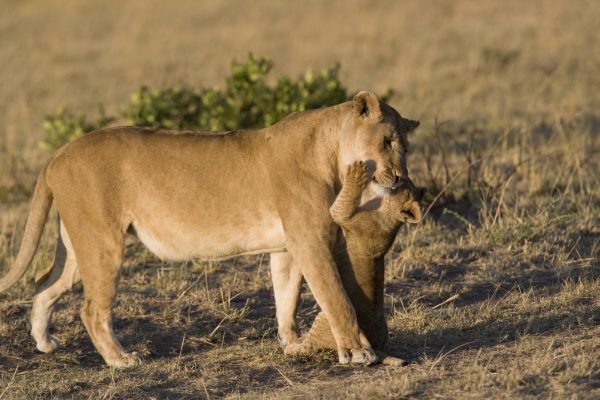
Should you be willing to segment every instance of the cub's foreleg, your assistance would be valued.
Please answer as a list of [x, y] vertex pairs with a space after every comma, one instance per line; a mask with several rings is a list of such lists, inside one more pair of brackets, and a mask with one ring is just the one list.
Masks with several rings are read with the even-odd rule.
[[368, 169], [366, 164], [362, 161], [357, 161], [347, 167], [342, 189], [336, 198], [333, 204], [330, 208], [330, 214], [335, 222], [342, 227], [349, 221], [356, 212], [358, 208], [362, 192], [368, 182]]
[[[328, 349], [332, 350], [336, 350], [336, 343], [334, 338], [328, 321], [323, 313], [319, 313], [315, 319], [309, 331], [300, 337], [297, 341], [286, 346], [284, 352], [288, 355], [308, 355], [313, 354], [319, 351]], [[404, 360], [400, 358], [388, 355], [386, 351], [378, 350], [374, 350], [378, 357], [378, 362], [384, 365], [399, 366], [406, 364]]]

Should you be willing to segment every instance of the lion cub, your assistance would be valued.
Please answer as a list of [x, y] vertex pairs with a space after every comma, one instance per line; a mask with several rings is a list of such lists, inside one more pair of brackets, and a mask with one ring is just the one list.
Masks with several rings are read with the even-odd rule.
[[[414, 186], [410, 180], [406, 179], [394, 190], [383, 196], [379, 208], [372, 210], [359, 207], [361, 195], [368, 182], [368, 172], [366, 164], [361, 161], [348, 166], [341, 191], [330, 209], [333, 219], [342, 229], [344, 235], [339, 235], [334, 250], [334, 255], [343, 283], [356, 312], [359, 325], [384, 364], [401, 365], [403, 360], [387, 355], [388, 331], [384, 313], [384, 257], [391, 246], [402, 223], [417, 223], [421, 220], [420, 202], [425, 190]], [[302, 336], [299, 341], [288, 345], [284, 351], [288, 354], [307, 354], [322, 349], [337, 349], [336, 344], [325, 316], [321, 311], [317, 316], [309, 332]]]

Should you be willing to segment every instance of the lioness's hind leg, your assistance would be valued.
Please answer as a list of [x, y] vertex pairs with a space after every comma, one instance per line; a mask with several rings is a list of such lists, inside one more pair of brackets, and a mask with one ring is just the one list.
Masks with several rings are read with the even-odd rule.
[[81, 279], [77, 267], [76, 257], [67, 233], [63, 226], [59, 223], [60, 227], [56, 250], [53, 262], [49, 269], [49, 272], [37, 282], [37, 286], [34, 297], [31, 318], [31, 334], [36, 342], [36, 347], [40, 352], [48, 353], [57, 349], [60, 345], [59, 341], [54, 337], [49, 334], [49, 324], [54, 307], [59, 298], [75, 284]]
[[123, 236], [121, 232], [112, 232], [108, 230], [93, 237], [88, 236], [86, 242], [79, 247], [75, 244], [84, 290], [84, 302], [81, 312], [81, 317], [94, 345], [109, 366], [120, 368], [130, 367], [142, 363], [142, 356], [136, 352], [126, 352], [117, 339], [113, 331], [112, 314], [112, 306], [116, 296], [117, 282], [123, 256]]

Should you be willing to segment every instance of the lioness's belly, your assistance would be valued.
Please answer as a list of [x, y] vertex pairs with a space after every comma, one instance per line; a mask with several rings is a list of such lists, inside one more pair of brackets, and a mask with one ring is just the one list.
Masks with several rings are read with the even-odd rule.
[[272, 219], [252, 222], [248, 221], [225, 222], [219, 226], [218, 223], [208, 229], [204, 228], [191, 228], [184, 226], [187, 224], [164, 224], [164, 219], [159, 227], [154, 221], [134, 221], [132, 224], [140, 241], [154, 254], [164, 260], [176, 260], [199, 259], [212, 260], [225, 258], [238, 255], [280, 251], [285, 250], [285, 236], [281, 222], [277, 217]]

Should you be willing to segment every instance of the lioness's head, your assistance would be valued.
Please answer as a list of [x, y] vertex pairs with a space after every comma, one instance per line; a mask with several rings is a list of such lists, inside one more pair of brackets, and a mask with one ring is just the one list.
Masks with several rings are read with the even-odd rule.
[[403, 177], [397, 187], [391, 191], [388, 195], [383, 197], [383, 206], [386, 214], [391, 216], [397, 222], [412, 223], [416, 223], [420, 222], [422, 216], [421, 212], [420, 203], [425, 193], [425, 188], [415, 186], [411, 180]]
[[361, 91], [352, 99], [352, 119], [346, 124], [340, 143], [342, 164], [348, 165], [356, 160], [366, 160], [368, 166], [374, 182], [386, 188], [392, 188], [399, 183], [401, 178], [408, 178], [408, 171], [406, 163], [406, 154], [408, 150], [407, 134], [419, 126], [419, 121], [402, 118], [396, 110], [382, 101], [373, 93]]

